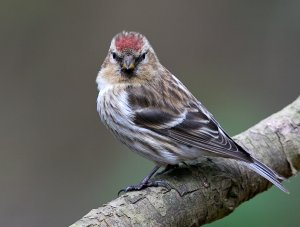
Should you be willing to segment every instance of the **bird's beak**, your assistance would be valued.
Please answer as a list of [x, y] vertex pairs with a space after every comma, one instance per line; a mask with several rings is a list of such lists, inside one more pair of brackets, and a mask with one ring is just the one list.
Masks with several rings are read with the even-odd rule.
[[135, 60], [133, 56], [131, 55], [125, 55], [123, 59], [122, 66], [122, 70], [131, 71], [133, 71], [135, 67]]

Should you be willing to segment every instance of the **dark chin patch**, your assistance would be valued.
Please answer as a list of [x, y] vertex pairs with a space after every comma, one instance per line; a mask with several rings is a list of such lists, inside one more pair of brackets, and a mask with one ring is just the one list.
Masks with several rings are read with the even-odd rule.
[[135, 74], [134, 70], [130, 70], [124, 69], [122, 70], [121, 71], [121, 75], [125, 77], [131, 78], [135, 76]]

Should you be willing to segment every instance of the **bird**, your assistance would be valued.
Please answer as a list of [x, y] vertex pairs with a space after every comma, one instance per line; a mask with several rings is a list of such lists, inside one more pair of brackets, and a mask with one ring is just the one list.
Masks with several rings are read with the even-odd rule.
[[152, 176], [162, 167], [166, 169], [174, 168], [185, 161], [193, 160], [201, 156], [229, 158], [239, 161], [272, 183], [285, 193], [289, 192], [281, 183], [284, 178], [254, 157], [250, 153], [231, 138], [202, 103], [186, 88], [180, 80], [161, 64], [154, 50], [145, 36], [140, 33], [131, 31], [124, 31], [115, 35], [112, 39], [108, 53], [98, 73], [96, 81], [99, 92], [97, 99], [97, 110], [103, 123], [114, 136], [134, 152], [155, 163], [153, 170], [137, 185], [131, 185], [120, 191], [125, 192], [139, 190], [153, 186], [166, 186], [165, 182], [151, 180]]

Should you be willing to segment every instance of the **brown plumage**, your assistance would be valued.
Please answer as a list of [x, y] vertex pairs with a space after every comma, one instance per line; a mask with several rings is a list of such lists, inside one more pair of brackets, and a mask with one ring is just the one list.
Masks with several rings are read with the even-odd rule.
[[97, 79], [99, 93], [97, 101], [97, 108], [102, 121], [117, 138], [135, 152], [158, 164], [151, 173], [138, 185], [129, 187], [124, 191], [137, 190], [149, 186], [160, 186], [164, 183], [149, 181], [150, 178], [160, 166], [176, 165], [182, 161], [191, 160], [201, 156], [215, 156], [235, 159], [243, 162], [250, 168], [270, 181], [283, 191], [288, 192], [280, 183], [282, 179], [278, 174], [262, 163], [257, 160], [229, 137], [212, 115], [189, 91], [177, 78], [161, 65], [153, 49], [146, 38], [141, 34], [133, 32], [122, 32], [113, 38], [109, 52], [99, 72]]

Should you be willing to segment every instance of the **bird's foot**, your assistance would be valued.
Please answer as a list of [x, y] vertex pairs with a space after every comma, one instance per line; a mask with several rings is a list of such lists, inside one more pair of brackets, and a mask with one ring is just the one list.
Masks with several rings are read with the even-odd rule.
[[136, 185], [131, 185], [125, 188], [126, 189], [121, 189], [118, 193], [118, 197], [122, 192], [126, 193], [127, 192], [134, 191], [138, 191], [148, 187], [163, 187], [168, 189], [169, 192], [172, 188], [167, 182], [160, 180], [152, 181], [148, 180], [150, 181], [142, 182]]

